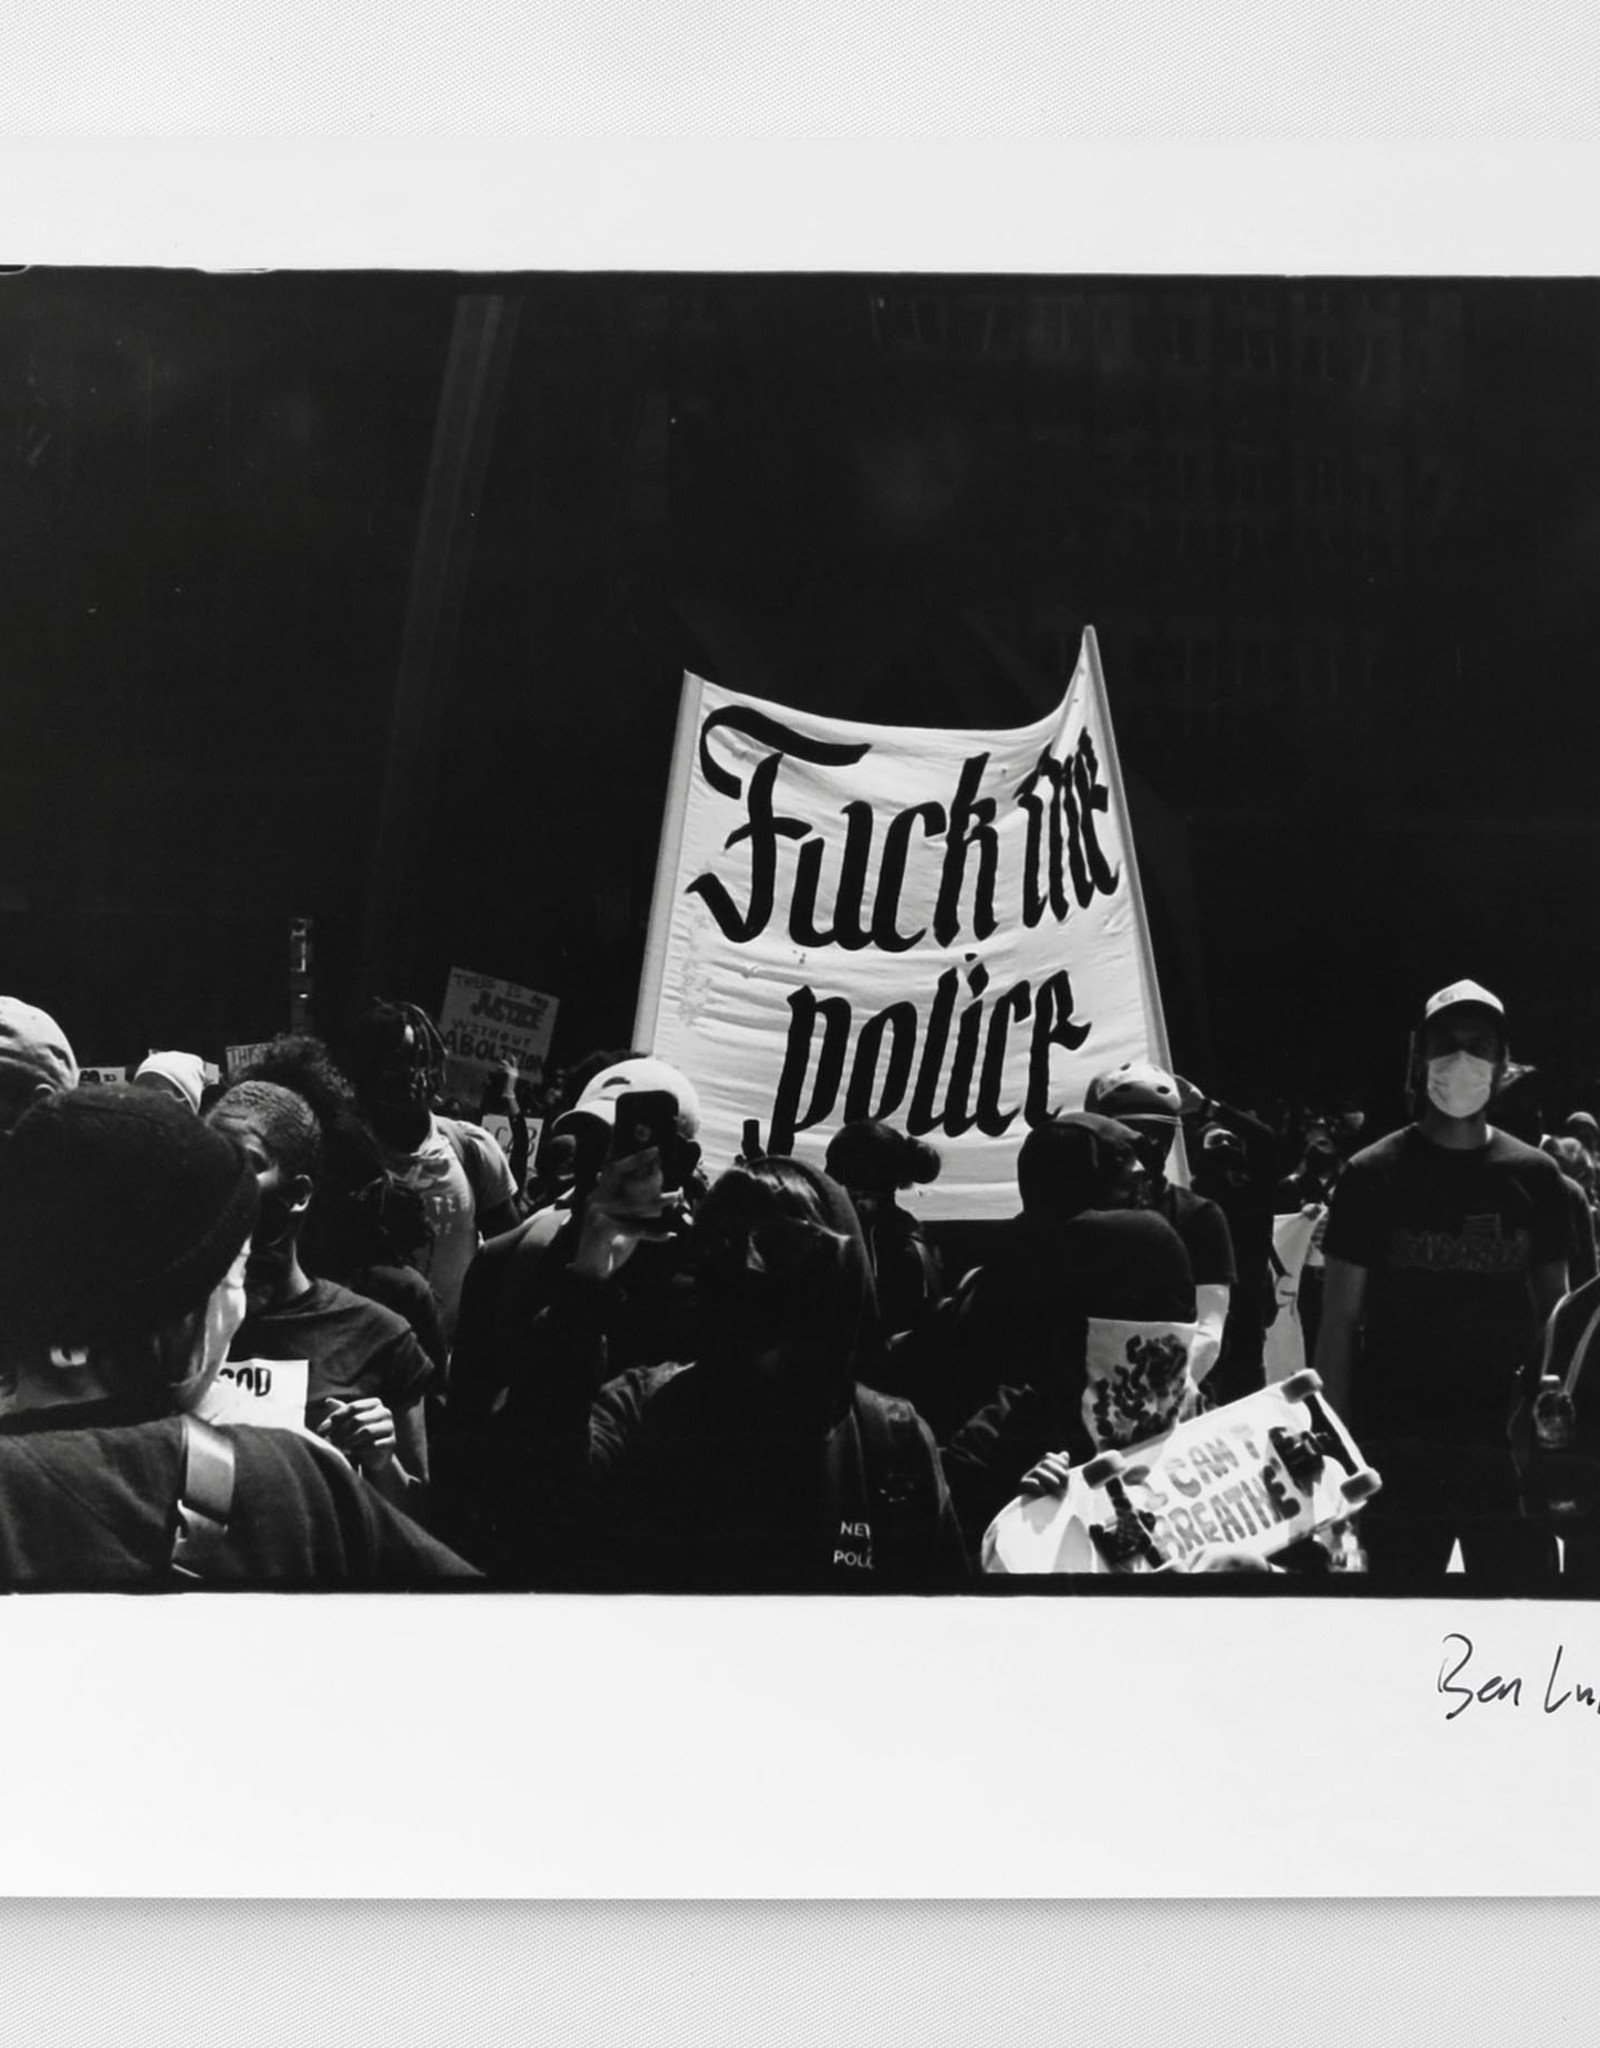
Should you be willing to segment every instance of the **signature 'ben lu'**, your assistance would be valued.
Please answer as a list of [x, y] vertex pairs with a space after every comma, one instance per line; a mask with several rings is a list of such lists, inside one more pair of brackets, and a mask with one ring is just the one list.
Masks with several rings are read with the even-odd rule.
[[[1519, 1708], [1523, 1703], [1524, 1677], [1497, 1673], [1469, 1681], [1466, 1675], [1476, 1650], [1471, 1639], [1457, 1631], [1444, 1636], [1445, 1652], [1437, 1682], [1437, 1691], [1455, 1702], [1445, 1713], [1446, 1721], [1456, 1719], [1473, 1705], [1507, 1704]], [[1545, 1679], [1540, 1703], [1543, 1713], [1553, 1714], [1569, 1704], [1600, 1713], [1600, 1690], [1588, 1683], [1561, 1684], [1565, 1645], [1557, 1643]]]

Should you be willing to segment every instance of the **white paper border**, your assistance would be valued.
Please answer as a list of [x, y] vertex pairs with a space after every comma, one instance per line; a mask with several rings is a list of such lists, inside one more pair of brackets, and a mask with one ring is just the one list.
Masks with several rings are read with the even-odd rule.
[[[10, 1782], [0, 1892], [145, 1896], [1305, 1896], [1372, 1893], [1520, 1894], [1595, 1890], [1598, 1724], [1570, 1707], [1550, 1716], [1531, 1696], [1556, 1644], [1600, 1672], [1600, 1635], [1583, 1607], [1317, 1600], [584, 1603], [500, 1596], [478, 1599], [11, 1600], [0, 1604]], [[1595, 146], [1081, 143], [402, 142], [0, 144], [5, 260], [274, 267], [866, 269], [1496, 274], [1600, 273], [1596, 210], [1559, 202], [1597, 189]], [[1493, 1668], [1525, 1672], [1530, 1697], [1445, 1720], [1436, 1678], [1448, 1629], [1473, 1634]]]

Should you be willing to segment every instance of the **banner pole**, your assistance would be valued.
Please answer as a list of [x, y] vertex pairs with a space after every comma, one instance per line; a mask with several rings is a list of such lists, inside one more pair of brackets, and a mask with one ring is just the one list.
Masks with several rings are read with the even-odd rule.
[[650, 917], [631, 1042], [641, 1053], [653, 1051], [669, 942], [672, 910], [698, 732], [701, 688], [700, 679], [686, 671], [683, 677], [664, 814], [653, 887]]
[[[1128, 804], [1109, 707], [1108, 695], [1094, 627], [1085, 625], [1081, 650], [1088, 666], [1091, 693], [1105, 741], [1105, 770], [1118, 814], [1126, 822], [1127, 836], [1124, 851], [1133, 895], [1140, 970], [1144, 985], [1146, 1010], [1151, 1022], [1152, 1039], [1151, 1058], [1170, 1073], [1173, 1067], [1162, 1006], [1144, 892], [1139, 872], [1131, 811]], [[1188, 1163], [1181, 1127], [1173, 1149], [1171, 1178], [1188, 1184]]]

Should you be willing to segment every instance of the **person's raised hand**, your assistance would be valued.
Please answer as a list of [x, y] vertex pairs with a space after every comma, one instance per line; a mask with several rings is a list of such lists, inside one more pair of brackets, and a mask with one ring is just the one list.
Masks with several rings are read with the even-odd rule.
[[609, 1279], [627, 1262], [640, 1242], [666, 1237], [665, 1220], [677, 1201], [664, 1192], [662, 1163], [658, 1147], [650, 1146], [634, 1153], [607, 1160], [586, 1202], [578, 1249], [573, 1261], [573, 1270], [597, 1279]]

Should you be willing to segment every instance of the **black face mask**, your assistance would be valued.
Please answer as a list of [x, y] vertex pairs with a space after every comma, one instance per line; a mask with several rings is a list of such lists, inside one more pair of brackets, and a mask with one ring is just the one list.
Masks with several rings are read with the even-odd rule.
[[824, 1229], [795, 1219], [776, 1218], [746, 1229], [702, 1225], [693, 1232], [692, 1266], [709, 1336], [722, 1348], [764, 1350], [785, 1338], [811, 1334], [820, 1328], [837, 1293], [839, 1267], [847, 1241]]
[[251, 1240], [252, 1255], [279, 1253], [283, 1250], [293, 1232], [295, 1213], [292, 1205], [280, 1190], [272, 1189], [261, 1194], [257, 1221]]

